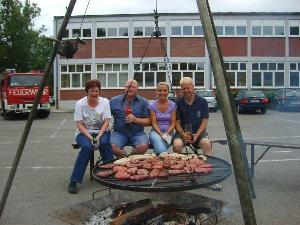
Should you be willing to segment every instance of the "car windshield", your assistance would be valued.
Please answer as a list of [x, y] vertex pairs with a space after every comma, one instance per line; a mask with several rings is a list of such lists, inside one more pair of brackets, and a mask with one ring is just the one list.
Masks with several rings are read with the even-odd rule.
[[265, 97], [265, 96], [262, 91], [256, 90], [258, 91], [246, 91], [245, 93], [245, 97]]
[[214, 97], [212, 92], [210, 91], [197, 91], [196, 94], [201, 97]]
[[10, 85], [11, 87], [16, 86], [35, 86], [39, 85], [39, 84], [41, 80], [42, 76], [32, 75], [27, 75], [23, 74], [25, 75], [17, 75], [11, 76], [10, 81]]
[[288, 92], [287, 90], [286, 96], [289, 97], [295, 97], [295, 96], [299, 97], [300, 95], [300, 90], [289, 90]]

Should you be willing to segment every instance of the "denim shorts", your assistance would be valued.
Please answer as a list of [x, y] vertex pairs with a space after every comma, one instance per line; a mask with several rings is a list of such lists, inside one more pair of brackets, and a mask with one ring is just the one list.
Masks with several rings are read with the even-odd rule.
[[127, 145], [131, 145], [135, 146], [141, 144], [149, 144], [149, 141], [147, 136], [144, 132], [134, 133], [128, 133], [116, 132], [112, 132], [110, 138], [110, 143], [116, 145], [120, 148], [122, 149]]

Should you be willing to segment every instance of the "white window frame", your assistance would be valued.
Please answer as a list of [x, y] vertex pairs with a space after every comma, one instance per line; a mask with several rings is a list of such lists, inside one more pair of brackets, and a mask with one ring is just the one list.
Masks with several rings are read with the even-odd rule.
[[[155, 26], [154, 21], [133, 21], [132, 24], [131, 33], [132, 31], [132, 37], [135, 38], [140, 38], [151, 37], [151, 35], [146, 35], [145, 31], [146, 27], [153, 27], [153, 31], [155, 31]], [[165, 34], [160, 36], [161, 37], [166, 37], [168, 30], [167, 32], [168, 27], [167, 26], [167, 22], [165, 20], [161, 20], [158, 25], [160, 29], [164, 27], [165, 31]], [[143, 35], [139, 36], [135, 36], [134, 33], [134, 28], [136, 27], [141, 27], [143, 31]]]
[[[260, 62], [252, 62], [250, 66], [251, 66], [251, 74], [251, 88], [259, 88], [266, 89], [271, 88], [276, 89], [283, 88], [284, 86], [285, 69], [285, 65], [286, 66], [284, 62], [276, 62], [266, 61], [268, 62], [263, 61]], [[260, 72], [261, 74], [261, 86], [255, 86], [254, 87], [252, 78], [254, 72]], [[272, 85], [270, 86], [264, 86], [264, 72], [271, 72], [272, 74]], [[283, 85], [281, 86], [275, 86], [275, 73], [278, 72], [282, 72], [283, 74]], [[262, 64], [263, 63], [267, 63], [267, 66], [268, 68], [265, 70], [260, 69], [260, 64]], [[272, 64], [270, 63], [275, 63], [276, 65], [276, 69], [274, 70], [270, 70], [269, 68], [269, 64]], [[258, 63], [259, 68], [257, 69], [259, 70], [253, 70], [252, 67], [253, 64], [255, 64]], [[278, 66], [279, 64], [283, 64], [284, 66], [283, 70], [278, 70]]]
[[[290, 62], [288, 65], [289, 70], [288, 83], [290, 88], [300, 88], [300, 62]], [[298, 74], [298, 86], [291, 86], [291, 82], [290, 78], [291, 76], [291, 72], [297, 72]], [[292, 70], [290, 69], [290, 65], [292, 64], [296, 64], [296, 69]]]
[[[134, 71], [138, 73], [142, 73], [143, 79], [143, 85], [139, 85], [139, 88], [146, 89], [151, 89], [156, 88], [157, 82], [157, 72], [162, 72], [166, 73], [166, 82], [169, 83], [168, 76], [168, 71], [167, 71], [164, 69], [160, 69], [160, 66], [164, 65], [166, 63], [162, 62], [143, 62], [149, 64], [149, 69], [151, 63], [156, 63], [157, 65], [157, 70], [152, 70], [150, 69], [146, 71], [142, 71], [142, 66], [138, 63], [140, 62], [134, 62], [133, 64], [135, 69], [136, 66], [140, 69], [136, 69]], [[195, 78], [196, 72], [203, 72], [203, 76], [204, 82], [203, 86], [195, 86], [195, 88], [204, 88], [205, 86], [205, 62], [171, 62], [170, 65], [172, 72], [177, 72], [181, 73], [181, 78], [183, 77], [183, 73], [186, 72], [190, 72], [192, 73], [192, 77], [195, 83]], [[154, 86], [145, 86], [145, 73], [147, 72], [153, 72], [154, 74]], [[189, 70], [188, 65], [190, 63], [196, 63], [196, 69], [194, 70]], [[180, 70], [180, 63], [186, 63], [187, 65], [187, 70]], [[199, 63], [203, 64], [203, 69], [199, 70], [197, 68], [197, 63]], [[172, 70], [172, 64], [178, 64], [178, 70]], [[180, 86], [175, 86], [175, 85], [172, 87], [176, 88], [180, 88]], [[171, 81], [172, 79], [172, 74], [171, 76]]]
[[[92, 39], [93, 35], [92, 24], [90, 23], [83, 23], [81, 27], [80, 33], [80, 37], [78, 38], [85, 39]], [[78, 37], [72, 37], [72, 31], [75, 29], [80, 29], [80, 27], [81, 23], [72, 23], [67, 25], [66, 29], [68, 29], [68, 33], [69, 33], [68, 37], [63, 38], [63, 40], [70, 39], [75, 39]], [[83, 29], [90, 29], [91, 33], [91, 37], [83, 37]]]
[[[247, 37], [247, 21], [245, 20], [215, 20], [215, 26], [222, 27], [222, 34], [218, 34], [219, 37]], [[237, 34], [237, 27], [239, 27], [242, 26], [246, 28], [246, 30], [245, 34]], [[224, 27], [232, 27], [234, 28], [234, 32], [235, 33], [226, 35], [225, 30], [226, 28]]]
[[[250, 36], [253, 37], [285, 37], [285, 35], [287, 31], [285, 25], [285, 21], [283, 20], [251, 20], [250, 32]], [[252, 27], [255, 27], [253, 26], [261, 27], [261, 34], [259, 35], [255, 34], [254, 36], [252, 32]], [[272, 27], [272, 34], [263, 35], [263, 28], [265, 27], [268, 26]], [[284, 34], [279, 34], [281, 35], [275, 34], [275, 27], [279, 27], [279, 26], [284, 28]]]
[[[247, 86], [247, 62], [241, 62], [231, 61], [227, 61], [229, 62], [225, 62], [225, 64], [229, 64], [229, 69], [226, 69], [226, 72], [229, 72], [234, 73], [235, 77], [235, 82], [234, 82], [235, 84], [234, 85], [230, 85], [231, 88], [246, 88]], [[238, 86], [237, 83], [238, 83], [237, 80], [237, 76], [238, 72], [243, 72], [245, 73], [245, 77], [246, 83], [244, 86]], [[236, 63], [238, 64], [238, 69], [235, 70], [231, 69], [231, 64], [233, 64]], [[246, 67], [243, 71], [241, 68], [241, 64], [245, 64], [246, 66]]]
[[[105, 74], [105, 84], [101, 83], [101, 88], [106, 89], [120, 89], [124, 88], [124, 84], [120, 84], [120, 73], [127, 73], [127, 77], [126, 81], [129, 77], [129, 67], [128, 63], [97, 63], [96, 66], [95, 71], [96, 69], [96, 79], [98, 79], [98, 73], [102, 73]], [[108, 86], [108, 77], [110, 73], [116, 73], [117, 75], [117, 86], [111, 87], [112, 86]], [[105, 70], [105, 66], [107, 65], [111, 65], [112, 70]], [[114, 65], [118, 65], [119, 66], [119, 70], [114, 70]], [[123, 64], [126, 64], [127, 66], [127, 70], [123, 70]], [[98, 66], [102, 64], [103, 70], [98, 70]]]
[[[288, 33], [289, 37], [299, 37], [300, 35], [300, 20], [289, 20], [288, 23], [289, 24], [288, 27]], [[299, 34], [297, 35], [291, 35], [290, 32], [290, 27], [298, 27], [299, 31]]]
[[[174, 20], [172, 22], [171, 20], [170, 27], [170, 36], [173, 37], [179, 37], [183, 36], [182, 33], [183, 35], [182, 26], [182, 21]], [[180, 27], [181, 30], [180, 35], [173, 35], [172, 32], [172, 27]]]
[[[85, 88], [85, 84], [82, 84], [82, 78], [83, 74], [85, 74], [90, 73], [92, 78], [92, 68], [90, 71], [84, 70], [87, 68], [84, 66], [89, 65], [91, 66], [91, 64], [83, 64], [77, 63], [79, 64], [60, 64], [59, 67], [59, 71], [60, 77], [59, 75], [60, 85], [60, 89], [63, 90], [71, 90], [69, 89], [76, 90], [80, 90]], [[73, 74], [80, 74], [80, 87], [72, 87], [72, 80]], [[70, 86], [68, 87], [63, 87], [61, 86], [62, 82], [62, 75], [64, 75], [67, 74], [70, 76]], [[83, 71], [79, 72], [78, 73], [77, 69], [76, 69], [78, 65], [82, 65], [83, 67]], [[75, 66], [75, 71], [71, 72], [69, 70], [69, 66]], [[63, 71], [62, 73], [61, 68], [63, 66], [67, 66], [67, 71]]]
[[[120, 38], [129, 38], [129, 25], [128, 21], [115, 21], [111, 22], [96, 22], [96, 26], [95, 37], [97, 39], [103, 39]], [[97, 29], [100, 28], [101, 28], [105, 30], [105, 36], [101, 37], [98, 37], [97, 34]], [[108, 36], [108, 29], [116, 29], [117, 31], [117, 35], [115, 36]], [[120, 28], [127, 28], [128, 35], [126, 36], [120, 35]]]

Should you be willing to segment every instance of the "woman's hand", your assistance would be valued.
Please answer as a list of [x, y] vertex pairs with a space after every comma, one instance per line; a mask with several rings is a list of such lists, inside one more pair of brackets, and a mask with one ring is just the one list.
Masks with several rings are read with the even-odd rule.
[[172, 140], [172, 137], [167, 133], [163, 133], [161, 136], [164, 141], [168, 144], [170, 145]]
[[96, 136], [96, 140], [98, 144], [99, 143], [102, 136], [102, 133], [100, 133]]

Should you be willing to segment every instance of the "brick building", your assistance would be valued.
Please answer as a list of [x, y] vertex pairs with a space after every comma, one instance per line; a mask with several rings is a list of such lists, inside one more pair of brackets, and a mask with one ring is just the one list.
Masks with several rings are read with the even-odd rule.
[[[85, 82], [89, 79], [100, 79], [102, 86], [101, 95], [108, 98], [121, 93], [126, 80], [133, 77], [139, 82], [140, 90], [139, 94], [153, 100], [155, 87], [158, 82], [171, 80], [174, 90], [178, 88], [180, 77], [189, 76], [193, 78], [197, 89], [215, 89], [213, 76], [202, 28], [198, 13], [167, 13], [159, 16], [159, 26], [162, 34], [160, 38], [153, 38], [148, 46], [150, 37], [154, 29], [154, 19], [153, 14], [146, 14], [85, 16], [84, 21], [81, 27], [82, 16], [75, 16], [71, 17], [63, 40], [74, 39], [79, 36], [87, 43], [81, 46], [72, 59], [68, 59], [58, 56], [54, 62], [55, 91], [55, 97], [57, 96], [59, 108], [73, 108], [76, 101], [85, 95], [84, 88]], [[231, 89], [261, 89], [266, 90], [286, 87], [291, 88], [300, 88], [300, 59], [300, 13], [213, 13], [214, 21], [226, 67]], [[56, 36], [64, 17], [54, 17], [54, 31]], [[162, 46], [164, 46], [168, 57], [164, 58], [164, 52]], [[165, 70], [167, 58], [169, 62], [169, 69]], [[141, 63], [140, 62], [147, 47], [146, 54]]]

